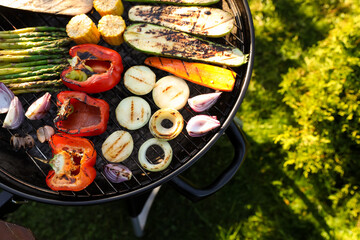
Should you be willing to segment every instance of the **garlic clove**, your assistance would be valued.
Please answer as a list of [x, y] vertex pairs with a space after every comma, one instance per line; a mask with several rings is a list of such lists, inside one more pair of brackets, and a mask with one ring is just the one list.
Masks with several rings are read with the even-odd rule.
[[25, 114], [26, 117], [31, 120], [38, 120], [43, 118], [49, 110], [51, 105], [51, 101], [50, 103], [51, 98], [51, 94], [47, 92], [43, 96], [39, 98], [34, 102], [30, 105]]
[[186, 129], [188, 133], [191, 137], [200, 137], [205, 135], [210, 131], [219, 127], [221, 123], [217, 120], [216, 116], [200, 115], [198, 115], [193, 117], [189, 120], [187, 124]]
[[219, 98], [221, 94], [221, 92], [216, 92], [214, 93], [202, 94], [188, 99], [188, 103], [192, 110], [193, 110], [196, 112], [202, 112], [207, 110], [215, 104]]
[[43, 143], [46, 141], [50, 141], [48, 140], [52, 137], [51, 136], [55, 134], [55, 132], [53, 128], [51, 126], [45, 125], [44, 127], [40, 127], [37, 131], [37, 137], [40, 142]]

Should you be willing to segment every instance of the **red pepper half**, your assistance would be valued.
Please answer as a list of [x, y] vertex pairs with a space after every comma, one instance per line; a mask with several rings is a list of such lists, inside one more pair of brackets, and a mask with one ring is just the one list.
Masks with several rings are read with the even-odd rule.
[[81, 91], [89, 93], [97, 93], [107, 91], [111, 89], [120, 82], [123, 70], [122, 59], [119, 53], [111, 49], [95, 44], [83, 44], [72, 47], [69, 51], [69, 53], [72, 58], [71, 65], [64, 70], [61, 74], [61, 78], [64, 84], [69, 88], [76, 91]]
[[52, 150], [53, 156], [49, 163], [54, 170], [50, 170], [46, 178], [47, 185], [54, 191], [79, 191], [84, 189], [93, 182], [96, 176], [96, 171], [94, 167], [96, 160], [96, 155], [97, 155], [92, 142], [86, 138], [76, 137], [70, 135], [57, 133], [52, 136], [49, 141]]
[[54, 120], [55, 127], [60, 131], [70, 134], [74, 136], [93, 136], [101, 134], [106, 130], [109, 117], [109, 106], [107, 102], [101, 99], [93, 98], [82, 92], [72, 91], [62, 91], [57, 96], [57, 105], [60, 107], [57, 116]]

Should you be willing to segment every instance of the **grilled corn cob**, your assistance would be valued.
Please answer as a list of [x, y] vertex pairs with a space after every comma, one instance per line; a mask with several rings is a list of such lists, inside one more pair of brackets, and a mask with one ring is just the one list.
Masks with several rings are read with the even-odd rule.
[[95, 24], [88, 16], [84, 14], [80, 14], [73, 17], [69, 22], [66, 27], [66, 31], [69, 37], [77, 44], [92, 43], [96, 44], [99, 42], [100, 38], [100, 34]]
[[94, 7], [98, 13], [102, 16], [109, 15], [109, 14], [116, 15], [122, 15], [124, 11], [124, 8], [121, 0], [94, 0], [93, 3]]
[[99, 31], [104, 41], [111, 45], [120, 45], [124, 41], [123, 37], [123, 33], [124, 33], [126, 27], [125, 22], [121, 16], [109, 15], [107, 15], [102, 17], [99, 21], [98, 26]]

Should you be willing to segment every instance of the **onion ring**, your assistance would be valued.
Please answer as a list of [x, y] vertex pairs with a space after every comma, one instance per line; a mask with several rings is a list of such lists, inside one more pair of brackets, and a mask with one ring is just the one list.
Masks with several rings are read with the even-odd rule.
[[[161, 171], [168, 167], [171, 162], [173, 153], [172, 149], [169, 143], [166, 141], [159, 139], [155, 138], [151, 138], [142, 144], [139, 150], [138, 154], [138, 158], [140, 163], [143, 168], [149, 171], [156, 172]], [[147, 159], [146, 154], [148, 148], [153, 145], [157, 145], [157, 146], [161, 147], [165, 154], [164, 158], [159, 160], [159, 163], [155, 164], [150, 163]]]
[[[165, 109], [160, 109], [154, 113], [150, 119], [149, 123], [149, 127], [151, 134], [155, 137], [160, 138], [166, 140], [171, 140], [178, 136], [181, 132], [183, 128], [184, 124], [184, 121], [182, 116], [176, 109], [168, 108], [163, 108]], [[168, 128], [162, 126], [162, 121], [166, 119], [168, 120], [172, 123], [172, 127]]]

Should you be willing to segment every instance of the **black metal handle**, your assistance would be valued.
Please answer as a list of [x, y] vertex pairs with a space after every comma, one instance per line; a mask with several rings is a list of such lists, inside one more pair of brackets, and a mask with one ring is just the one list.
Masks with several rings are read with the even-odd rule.
[[212, 183], [207, 186], [203, 188], [197, 188], [189, 181], [182, 176], [178, 176], [172, 179], [170, 182], [175, 188], [179, 192], [194, 202], [201, 200], [215, 193], [216, 192], [231, 180], [241, 165], [245, 157], [247, 148], [247, 144], [246, 139], [239, 125], [233, 121], [232, 121], [228, 128], [224, 131], [228, 137], [234, 148], [235, 153], [234, 157], [232, 161], [229, 165]]

